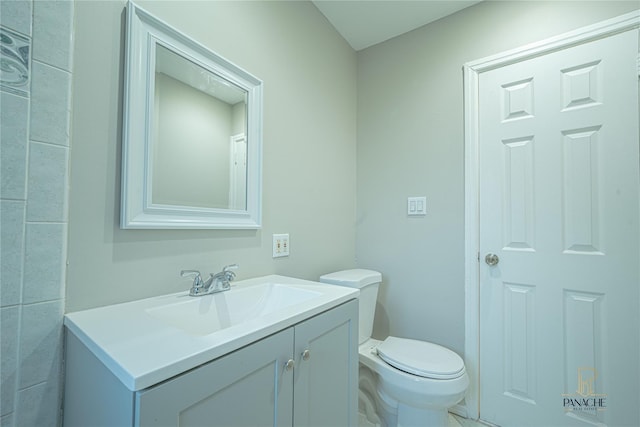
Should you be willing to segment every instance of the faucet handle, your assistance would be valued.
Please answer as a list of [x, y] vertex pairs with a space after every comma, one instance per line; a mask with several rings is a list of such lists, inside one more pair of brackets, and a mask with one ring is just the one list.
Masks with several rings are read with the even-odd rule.
[[188, 277], [192, 276], [194, 277], [192, 286], [189, 292], [189, 296], [198, 296], [202, 294], [202, 290], [205, 285], [202, 279], [201, 274], [198, 270], [182, 270], [180, 274], [183, 277]]
[[180, 275], [182, 277], [193, 277], [193, 286], [196, 287], [201, 286], [202, 282], [201, 273], [197, 270], [181, 270]]
[[232, 270], [237, 270], [239, 267], [239, 265], [234, 263], [235, 264], [228, 265], [224, 267], [222, 271], [228, 279], [228, 280], [232, 280], [236, 278], [236, 273]]
[[235, 263], [233, 264], [228, 265], [223, 268], [223, 272], [227, 272], [231, 270], [235, 270], [239, 268], [239, 265]]

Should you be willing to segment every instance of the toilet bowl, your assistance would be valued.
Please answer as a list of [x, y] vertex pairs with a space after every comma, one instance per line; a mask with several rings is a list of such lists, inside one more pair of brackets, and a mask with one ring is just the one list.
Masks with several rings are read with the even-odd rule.
[[462, 358], [454, 352], [444, 347], [428, 342], [390, 336], [384, 340], [376, 340], [371, 337], [378, 288], [381, 281], [381, 274], [372, 270], [354, 269], [324, 275], [320, 278], [320, 282], [336, 285], [360, 288], [359, 311], [359, 326], [360, 396], [360, 412], [366, 411], [365, 416], [372, 420], [371, 407], [375, 406], [378, 418], [389, 427], [430, 426], [448, 426], [448, 409], [462, 400], [469, 385], [469, 381]]

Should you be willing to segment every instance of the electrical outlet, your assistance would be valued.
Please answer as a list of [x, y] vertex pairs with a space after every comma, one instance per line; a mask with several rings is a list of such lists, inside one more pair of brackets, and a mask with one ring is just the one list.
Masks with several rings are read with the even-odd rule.
[[281, 257], [285, 257], [289, 256], [290, 250], [289, 234], [273, 234], [273, 258]]

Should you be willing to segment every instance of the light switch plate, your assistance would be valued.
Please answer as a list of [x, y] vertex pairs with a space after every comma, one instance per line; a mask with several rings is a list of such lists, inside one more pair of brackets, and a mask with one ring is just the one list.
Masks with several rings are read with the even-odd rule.
[[408, 197], [407, 202], [407, 215], [412, 216], [422, 216], [426, 215], [426, 197]]
[[289, 238], [289, 234], [273, 234], [273, 258], [284, 257], [289, 256], [290, 250]]

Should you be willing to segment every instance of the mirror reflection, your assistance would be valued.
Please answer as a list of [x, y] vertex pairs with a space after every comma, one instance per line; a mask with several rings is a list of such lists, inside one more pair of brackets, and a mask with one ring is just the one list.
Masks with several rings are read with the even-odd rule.
[[151, 205], [168, 205], [239, 210], [247, 209], [246, 193], [247, 175], [247, 92], [241, 88], [160, 44], [156, 44], [155, 55], [155, 68], [154, 101], [150, 142], [152, 160], [150, 164]]

